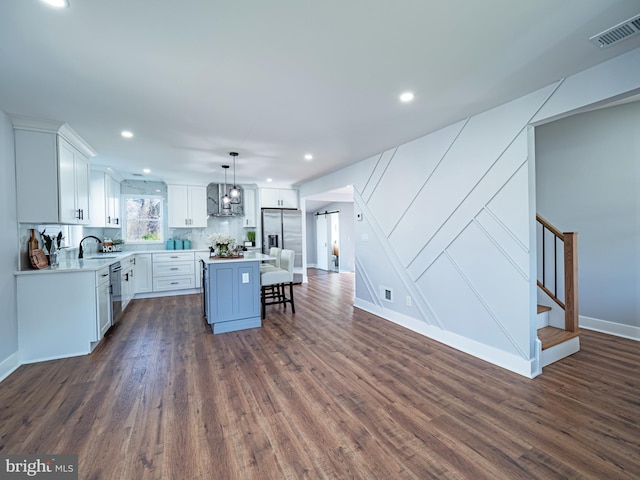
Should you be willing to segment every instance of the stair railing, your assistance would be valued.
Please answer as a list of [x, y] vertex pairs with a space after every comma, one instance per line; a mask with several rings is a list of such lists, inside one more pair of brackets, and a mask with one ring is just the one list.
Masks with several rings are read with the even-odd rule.
[[[577, 236], [577, 232], [561, 232], [541, 216], [537, 214], [535, 219], [542, 225], [542, 280], [537, 281], [538, 286], [544, 291], [565, 311], [565, 330], [571, 332], [578, 332], [578, 285]], [[558, 298], [557, 285], [558, 266], [557, 253], [557, 245], [558, 241], [562, 242], [564, 246], [564, 302]], [[545, 231], [549, 231], [554, 236], [553, 241], [553, 288], [547, 280], [547, 265]]]

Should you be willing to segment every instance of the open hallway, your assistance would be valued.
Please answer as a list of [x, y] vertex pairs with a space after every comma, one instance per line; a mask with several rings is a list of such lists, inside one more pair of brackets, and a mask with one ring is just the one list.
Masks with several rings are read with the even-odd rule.
[[78, 453], [81, 479], [289, 479], [306, 478], [407, 479], [448, 478], [465, 479], [638, 478], [640, 474], [640, 359], [637, 342], [586, 331], [581, 333], [582, 351], [548, 368], [533, 381], [462, 353], [352, 307], [354, 275], [310, 272], [308, 284], [295, 285], [296, 314], [270, 306], [262, 328], [213, 336], [201, 317], [200, 296], [194, 295], [134, 300], [122, 321], [92, 355], [23, 366], [0, 384], [0, 453]]

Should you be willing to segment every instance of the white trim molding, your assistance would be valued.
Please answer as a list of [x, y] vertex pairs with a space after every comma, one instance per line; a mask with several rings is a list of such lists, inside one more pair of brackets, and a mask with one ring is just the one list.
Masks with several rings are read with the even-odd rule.
[[640, 341], [640, 327], [631, 326], [623, 324], [593, 318], [584, 316], [579, 316], [579, 328], [590, 330], [638, 341]]
[[19, 359], [19, 353], [15, 352], [0, 363], [0, 382], [7, 378], [7, 377], [21, 366]]
[[532, 359], [528, 360], [516, 355], [511, 354], [459, 335], [397, 312], [385, 309], [372, 303], [356, 298], [353, 306], [368, 312], [434, 340], [458, 350], [528, 378], [533, 378], [541, 373], [538, 359]]

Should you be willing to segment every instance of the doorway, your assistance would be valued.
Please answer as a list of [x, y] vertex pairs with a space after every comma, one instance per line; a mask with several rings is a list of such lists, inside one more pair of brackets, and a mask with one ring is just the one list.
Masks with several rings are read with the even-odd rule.
[[328, 212], [316, 212], [316, 250], [317, 268], [329, 271], [339, 272], [340, 262], [340, 220], [339, 211]]

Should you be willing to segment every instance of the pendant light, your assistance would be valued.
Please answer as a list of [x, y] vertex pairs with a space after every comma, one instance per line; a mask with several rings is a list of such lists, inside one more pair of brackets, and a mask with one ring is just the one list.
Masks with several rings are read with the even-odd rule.
[[224, 195], [221, 199], [222, 207], [224, 209], [231, 209], [231, 199], [227, 193], [227, 178], [226, 174], [227, 170], [229, 167], [229, 165], [221, 165], [224, 170], [224, 188], [223, 186]]
[[235, 169], [236, 162], [235, 160], [238, 155], [238, 152], [230, 152], [229, 154], [233, 159], [233, 187], [229, 190], [230, 204], [240, 204], [240, 191], [236, 183], [236, 167]]

